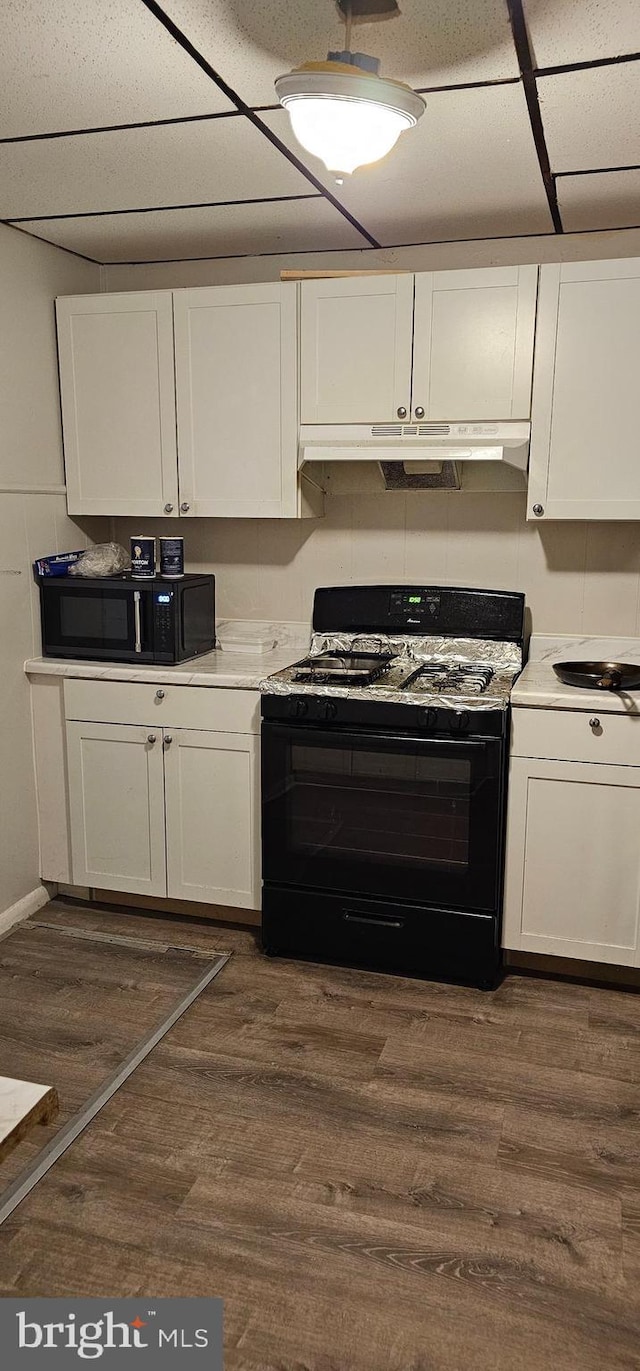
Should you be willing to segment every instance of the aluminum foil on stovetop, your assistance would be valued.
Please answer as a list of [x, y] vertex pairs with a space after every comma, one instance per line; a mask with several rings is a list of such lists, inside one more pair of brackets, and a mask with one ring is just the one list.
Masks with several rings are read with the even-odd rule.
[[[443, 708], [506, 709], [514, 680], [522, 668], [522, 651], [519, 644], [480, 639], [359, 634], [313, 634], [309, 656], [328, 651], [351, 652], [355, 650], [380, 652], [391, 651], [396, 659], [388, 671], [370, 686], [342, 686], [335, 683], [323, 685], [295, 680], [296, 666], [289, 667], [260, 682], [261, 693], [274, 695], [305, 694], [338, 698], [368, 699], [387, 703], [436, 704]], [[485, 664], [493, 669], [494, 675], [483, 694], [455, 692], [450, 694], [403, 688], [403, 683], [415, 670], [418, 664], [426, 662]]]

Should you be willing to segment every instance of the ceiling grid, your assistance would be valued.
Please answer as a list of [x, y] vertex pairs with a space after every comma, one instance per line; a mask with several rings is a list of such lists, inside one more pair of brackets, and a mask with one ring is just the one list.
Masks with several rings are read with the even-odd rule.
[[0, 118], [0, 220], [101, 265], [332, 252], [640, 227], [640, 134], [637, 117], [640, 88], [640, 5], [637, 0], [486, 0], [475, 12], [462, 0], [403, 0], [399, 18], [358, 29], [358, 46], [383, 58], [385, 74], [405, 81], [427, 97], [427, 114], [381, 164], [363, 168], [341, 184], [294, 141], [286, 114], [273, 101], [273, 76], [338, 44], [340, 30], [334, 0], [264, 0], [108, 0], [95, 22], [80, 0], [5, 0], [2, 111]]

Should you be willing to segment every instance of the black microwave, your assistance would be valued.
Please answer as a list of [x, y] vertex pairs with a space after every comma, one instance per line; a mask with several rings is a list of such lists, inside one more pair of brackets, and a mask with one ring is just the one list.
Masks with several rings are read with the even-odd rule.
[[215, 579], [213, 575], [187, 575], [179, 581], [141, 580], [126, 575], [107, 578], [50, 577], [40, 579], [42, 646], [44, 656], [139, 663], [177, 663], [211, 651], [215, 646]]

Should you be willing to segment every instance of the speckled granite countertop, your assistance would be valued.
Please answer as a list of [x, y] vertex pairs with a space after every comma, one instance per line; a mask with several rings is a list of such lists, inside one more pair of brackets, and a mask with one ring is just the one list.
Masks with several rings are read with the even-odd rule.
[[[210, 653], [176, 665], [122, 663], [39, 657], [27, 660], [24, 669], [29, 676], [51, 675], [84, 679], [145, 682], [152, 684], [178, 684], [202, 687], [256, 689], [264, 678], [289, 666], [303, 655], [309, 647], [310, 630], [306, 625], [295, 623], [266, 625], [256, 621], [256, 635], [270, 637], [277, 643], [274, 648], [259, 653], [234, 651], [231, 645], [235, 621], [223, 621], [217, 625], [220, 646]], [[249, 621], [242, 621], [242, 629], [247, 631]]]
[[563, 684], [553, 672], [553, 663], [571, 660], [610, 660], [640, 664], [640, 638], [612, 638], [581, 636], [557, 636], [532, 635], [528, 664], [513, 688], [511, 702], [514, 707], [558, 709], [640, 715], [640, 690], [621, 692], [580, 688]]

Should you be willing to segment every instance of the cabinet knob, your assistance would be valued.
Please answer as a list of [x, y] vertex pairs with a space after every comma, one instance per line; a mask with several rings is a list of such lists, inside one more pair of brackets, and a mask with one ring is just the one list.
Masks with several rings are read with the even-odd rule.
[[161, 700], [165, 698], [165, 693], [164, 689], [159, 688], [155, 693], [155, 697], [157, 700]]
[[173, 740], [172, 735], [168, 734], [164, 736], [164, 746], [167, 748], [172, 744]]
[[188, 513], [190, 509], [190, 504], [187, 502], [182, 502], [180, 506], [181, 513]]
[[416, 418], [422, 420], [425, 416], [425, 410], [423, 406], [417, 406], [414, 412]]
[[171, 503], [166, 503], [164, 506], [164, 512], [167, 514], [171, 514], [174, 509], [174, 505]]
[[147, 742], [152, 746], [156, 743], [157, 739], [156, 735], [154, 734], [149, 734], [147, 738]]
[[601, 720], [597, 717], [591, 717], [589, 720], [590, 727], [595, 731], [601, 728]]
[[533, 513], [538, 517], [544, 515], [544, 507], [540, 504], [535, 504], [533, 507]]
[[403, 406], [399, 406], [397, 410], [397, 417], [404, 420], [407, 416], [407, 408]]

